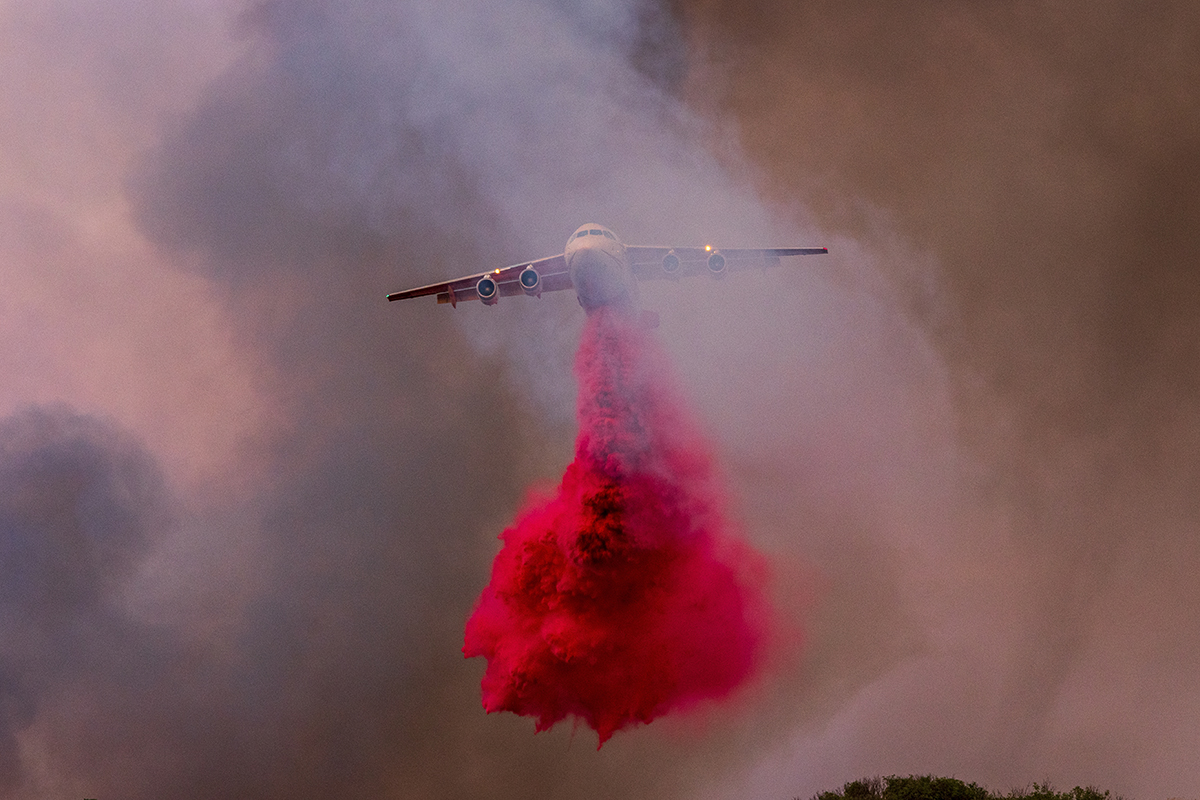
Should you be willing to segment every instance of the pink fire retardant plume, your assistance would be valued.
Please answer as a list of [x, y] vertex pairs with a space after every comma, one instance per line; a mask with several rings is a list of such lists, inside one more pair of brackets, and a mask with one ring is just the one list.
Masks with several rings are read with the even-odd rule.
[[617, 310], [602, 309], [589, 315], [577, 358], [579, 432], [575, 456], [554, 496], [533, 497], [501, 537], [504, 544], [493, 565], [492, 577], [466, 627], [464, 654], [488, 659], [482, 690], [484, 709], [536, 717], [539, 732], [573, 714], [598, 731], [600, 746], [616, 731], [707, 699], [721, 699], [752, 677], [763, 663], [772, 637], [771, 610], [765, 591], [766, 560], [731, 534], [706, 444], [684, 412], [660, 351], [645, 328]]

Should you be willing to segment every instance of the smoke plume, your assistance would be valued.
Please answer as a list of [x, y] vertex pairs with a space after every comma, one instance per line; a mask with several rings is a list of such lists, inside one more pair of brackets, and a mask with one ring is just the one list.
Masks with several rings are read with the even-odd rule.
[[[0, 656], [0, 761], [6, 797], [795, 797], [871, 774], [940, 772], [1002, 789], [1048, 779], [1060, 786], [1094, 783], [1133, 797], [1196, 797], [1200, 783], [1197, 448], [1200, 443], [1196, 219], [1200, 18], [1193, 4], [945, 3], [597, 0], [342, 0], [8, 0], [0, 5], [0, 423], [4, 656]], [[555, 482], [575, 455], [573, 361], [585, 317], [569, 293], [503, 299], [495, 308], [384, 303], [385, 292], [554, 254], [583, 220], [603, 222], [632, 244], [829, 245], [830, 256], [717, 281], [646, 282], [640, 294], [729, 491], [723, 516], [771, 561], [780, 593], [817, 594], [802, 661], [734, 707], [718, 703], [699, 731], [672, 714], [611, 738], [600, 752], [573, 745], [566, 725], [534, 737], [526, 720], [479, 710], [483, 659], [462, 659], [463, 629], [528, 485]]]

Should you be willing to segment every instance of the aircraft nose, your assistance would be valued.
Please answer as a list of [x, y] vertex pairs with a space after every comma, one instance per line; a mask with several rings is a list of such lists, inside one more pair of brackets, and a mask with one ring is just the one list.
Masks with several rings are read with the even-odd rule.
[[574, 287], [582, 305], [588, 309], [613, 303], [625, 294], [626, 288], [621, 279], [620, 272], [612, 262], [612, 258], [598, 248], [584, 248], [574, 252], [568, 265]]

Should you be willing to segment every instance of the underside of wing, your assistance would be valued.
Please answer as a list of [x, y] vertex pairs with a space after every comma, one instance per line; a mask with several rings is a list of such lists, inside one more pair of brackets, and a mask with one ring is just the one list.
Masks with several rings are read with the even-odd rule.
[[532, 261], [527, 261], [506, 267], [393, 293], [386, 295], [389, 301], [401, 300], [436, 294], [438, 303], [448, 303], [455, 305], [460, 301], [479, 299], [477, 287], [482, 279], [489, 278], [494, 282], [496, 291], [492, 296], [492, 302], [499, 296], [509, 296], [521, 294], [539, 295], [544, 292], [573, 288], [567, 269], [564, 255], [561, 254]]
[[745, 248], [686, 247], [626, 246], [626, 252], [635, 275], [640, 279], [675, 278], [706, 273], [721, 274], [727, 271], [778, 265], [782, 257], [823, 254], [829, 252], [823, 247]]

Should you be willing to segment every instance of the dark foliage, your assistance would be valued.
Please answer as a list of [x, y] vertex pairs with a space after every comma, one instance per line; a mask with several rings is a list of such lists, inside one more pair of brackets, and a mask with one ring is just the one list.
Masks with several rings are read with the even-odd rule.
[[1007, 795], [994, 793], [974, 783], [965, 783], [959, 779], [921, 776], [898, 777], [894, 776], [866, 778], [846, 783], [840, 791], [826, 791], [813, 796], [812, 800], [1124, 800], [1119, 796], [1111, 798], [1109, 790], [1101, 791], [1091, 786], [1084, 788], [1077, 786], [1068, 792], [1057, 792], [1048, 784], [1034, 784], [1030, 787], [1011, 790]]

